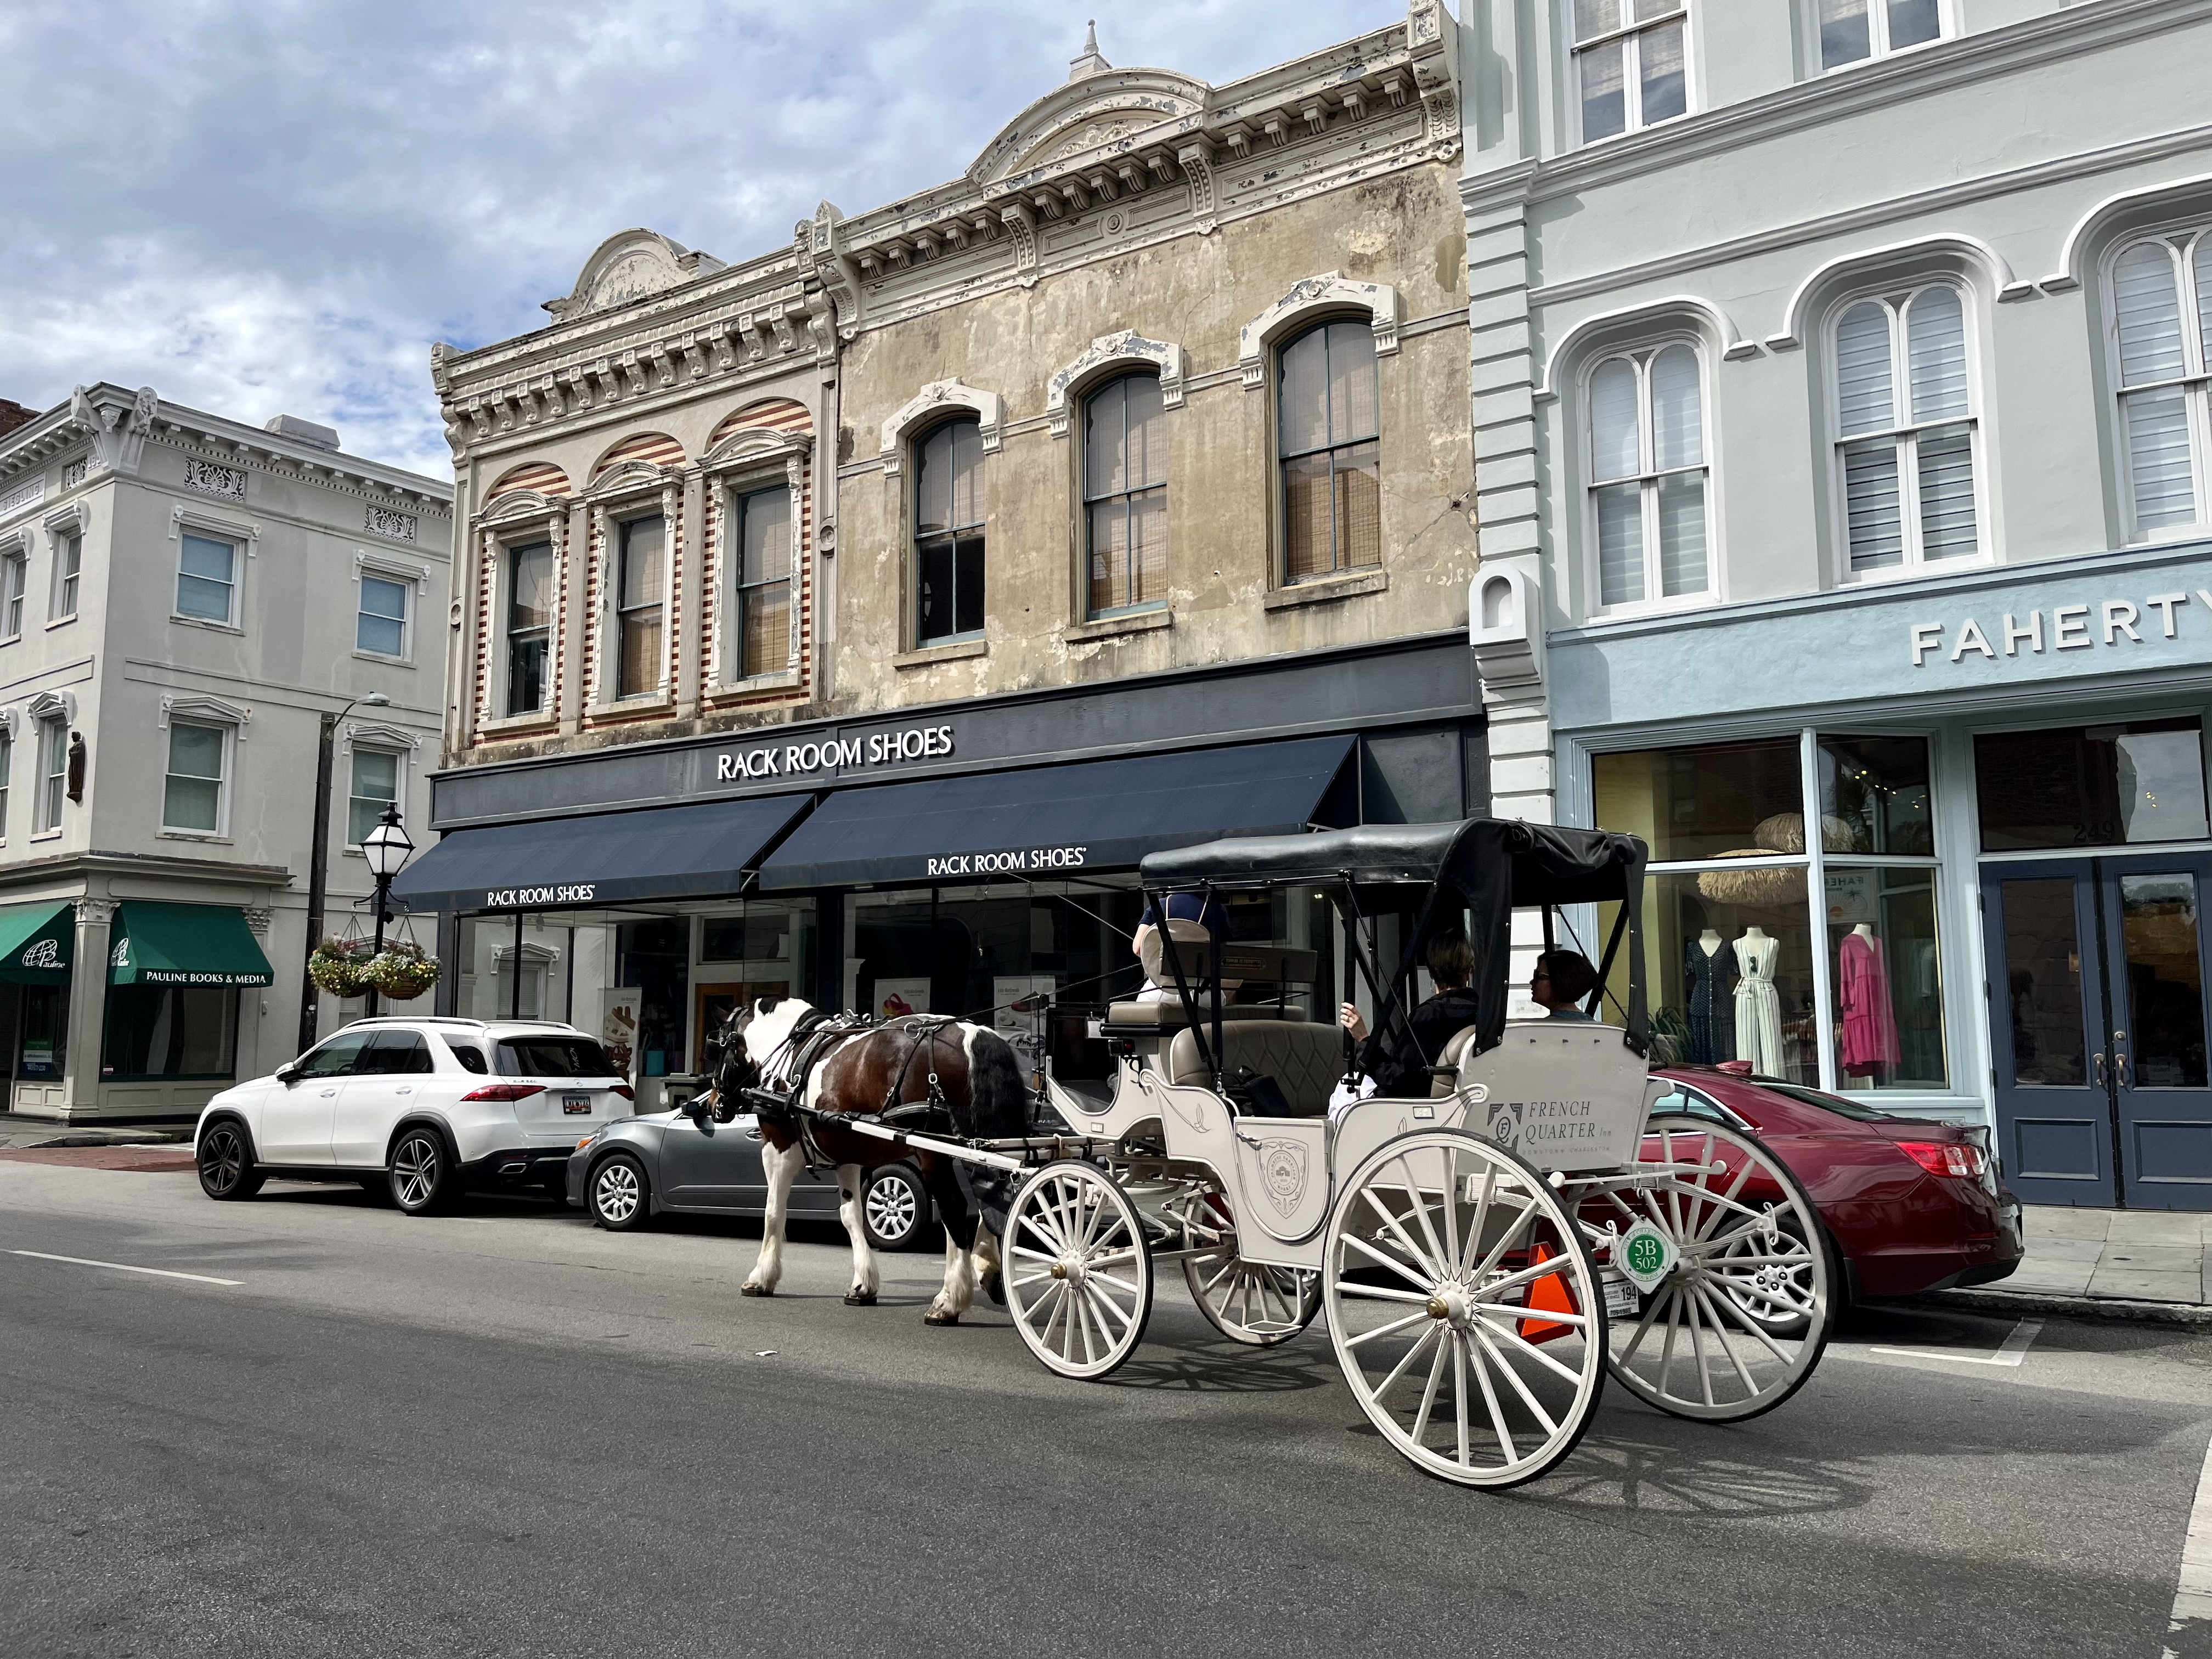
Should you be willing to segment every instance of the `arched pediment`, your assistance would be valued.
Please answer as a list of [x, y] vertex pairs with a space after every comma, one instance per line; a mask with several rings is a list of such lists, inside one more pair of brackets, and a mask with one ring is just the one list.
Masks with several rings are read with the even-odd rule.
[[722, 262], [646, 228], [633, 228], [608, 238], [587, 258], [570, 295], [543, 302], [556, 319], [565, 320], [630, 303], [725, 268]]
[[507, 491], [494, 497], [484, 510], [482, 520], [489, 525], [516, 520], [542, 519], [562, 510], [562, 499], [527, 489]]
[[968, 170], [967, 177], [977, 185], [988, 185], [1104, 144], [1137, 137], [1146, 131], [1203, 111], [1211, 89], [1205, 82], [1166, 70], [1136, 69], [1092, 74], [1054, 89], [1027, 107], [994, 138]]

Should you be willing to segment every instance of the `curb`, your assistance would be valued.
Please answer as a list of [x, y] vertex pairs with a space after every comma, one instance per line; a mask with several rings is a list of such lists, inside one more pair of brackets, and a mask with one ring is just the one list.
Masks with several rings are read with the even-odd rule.
[[2039, 1315], [2116, 1322], [2164, 1324], [2191, 1328], [2212, 1328], [2212, 1305], [2100, 1298], [2052, 1293], [1972, 1290], [1949, 1290], [1927, 1292], [1902, 1299], [1915, 1304], [1978, 1312], [2014, 1315]]
[[24, 1143], [13, 1150], [121, 1146], [152, 1146], [188, 1143], [190, 1137], [179, 1132], [137, 1131], [81, 1131]]

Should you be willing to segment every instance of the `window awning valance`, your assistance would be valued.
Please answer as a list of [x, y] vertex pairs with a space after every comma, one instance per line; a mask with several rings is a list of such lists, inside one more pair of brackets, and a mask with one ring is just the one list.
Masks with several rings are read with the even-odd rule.
[[111, 929], [109, 979], [115, 985], [143, 984], [208, 988], [265, 987], [273, 984], [273, 970], [238, 907], [128, 901], [119, 906]]

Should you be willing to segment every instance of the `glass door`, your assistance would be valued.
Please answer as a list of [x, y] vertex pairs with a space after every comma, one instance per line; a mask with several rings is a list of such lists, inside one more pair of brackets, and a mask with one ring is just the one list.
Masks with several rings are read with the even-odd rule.
[[2027, 1202], [2060, 1205], [2212, 1210], [2212, 1081], [2207, 1075], [2207, 947], [2200, 904], [2212, 874], [2212, 854], [2111, 858], [1985, 866], [1982, 896], [1989, 950], [1998, 1141], [2008, 1183]]

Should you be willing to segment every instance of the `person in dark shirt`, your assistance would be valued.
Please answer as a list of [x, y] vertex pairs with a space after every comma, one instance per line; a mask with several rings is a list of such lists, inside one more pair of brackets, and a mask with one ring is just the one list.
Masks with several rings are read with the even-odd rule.
[[[1201, 924], [1215, 941], [1226, 944], [1231, 931], [1227, 909], [1217, 900], [1194, 892], [1180, 891], [1169, 894], [1164, 908], [1169, 920]], [[1205, 982], [1212, 957], [1208, 947], [1193, 943], [1182, 943], [1177, 955], [1188, 981], [1194, 987]], [[1146, 905], [1132, 939], [1132, 954], [1141, 961], [1146, 945], [1162, 923], [1161, 907], [1154, 903]], [[1170, 973], [1164, 986], [1147, 980], [1137, 995], [1139, 1001], [1175, 1001], [1179, 995]], [[1240, 980], [1224, 978], [1223, 991], [1233, 991], [1242, 984]]]
[[1395, 1098], [1427, 1098], [1432, 1091], [1428, 1066], [1436, 1062], [1454, 1035], [1478, 1021], [1476, 998], [1471, 988], [1475, 958], [1465, 932], [1454, 926], [1439, 931], [1430, 939], [1426, 959], [1436, 991], [1415, 1008], [1410, 1018], [1414, 1049], [1409, 1049], [1403, 1028], [1394, 1021], [1371, 1035], [1364, 1018], [1351, 1003], [1340, 1006], [1340, 1024], [1363, 1045], [1358, 1058], [1359, 1068], [1376, 1079], [1379, 1096]]

